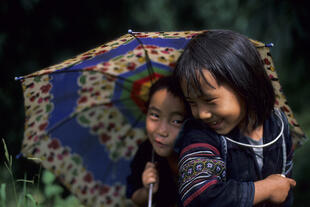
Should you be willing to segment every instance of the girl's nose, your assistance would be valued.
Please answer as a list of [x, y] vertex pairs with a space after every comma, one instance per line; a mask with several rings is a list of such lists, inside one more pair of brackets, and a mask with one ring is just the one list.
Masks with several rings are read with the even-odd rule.
[[208, 119], [210, 119], [212, 117], [212, 113], [206, 108], [208, 107], [200, 106], [198, 108], [198, 112], [199, 118], [203, 120]]

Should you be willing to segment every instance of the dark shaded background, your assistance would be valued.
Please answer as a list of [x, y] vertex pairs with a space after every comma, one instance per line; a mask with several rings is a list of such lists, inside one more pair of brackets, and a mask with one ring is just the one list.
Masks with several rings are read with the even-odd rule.
[[[24, 114], [22, 90], [19, 82], [14, 80], [14, 77], [24, 75], [60, 62], [104, 43], [126, 33], [129, 28], [135, 31], [173, 31], [211, 29], [231, 29], [263, 42], [267, 43], [271, 42], [275, 44], [271, 51], [280, 80], [290, 105], [306, 133], [310, 135], [310, 122], [309, 111], [310, 95], [309, 66], [310, 56], [308, 51], [309, 45], [309, 7], [305, 0], [171, 0], [116, 0], [112, 1], [96, 0], [83, 1], [79, 0], [56, 0], [52, 1], [42, 0], [0, 0], [0, 105], [1, 115], [0, 138], [4, 138], [10, 152], [14, 157], [19, 154], [23, 134]], [[310, 152], [310, 146], [309, 142], [296, 151], [294, 176], [298, 183], [295, 189], [295, 206], [308, 206], [310, 202], [310, 182], [308, 178], [310, 174], [310, 167], [307, 160]], [[21, 158], [14, 161], [14, 170], [16, 177], [23, 177], [25, 172], [30, 176], [37, 171], [38, 165]], [[4, 160], [1, 144], [1, 167]], [[0, 167], [0, 183], [4, 182], [1, 176], [1, 171], [6, 170]]]

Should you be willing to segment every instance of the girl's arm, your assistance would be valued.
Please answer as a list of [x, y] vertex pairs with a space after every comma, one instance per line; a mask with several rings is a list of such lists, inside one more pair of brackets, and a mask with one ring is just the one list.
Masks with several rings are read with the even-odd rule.
[[[188, 125], [189, 131], [184, 130], [180, 136], [180, 145], [176, 145], [181, 151], [179, 160], [180, 186], [181, 201], [185, 207], [193, 206], [197, 207], [206, 205], [213, 206], [250, 206], [265, 201], [276, 203], [282, 203], [287, 197], [290, 200], [288, 193], [291, 194], [290, 188], [296, 184], [294, 180], [289, 178], [285, 178], [278, 174], [270, 176], [263, 180], [255, 182], [241, 182], [234, 180], [225, 180], [225, 166], [223, 169], [224, 162], [220, 154], [220, 146], [217, 142], [216, 136], [214, 136], [207, 131], [196, 130], [195, 125]], [[291, 144], [287, 142], [287, 171], [291, 170], [292, 162]], [[290, 177], [289, 173], [286, 177]]]
[[[292, 174], [293, 160], [294, 149], [292, 143], [292, 139], [290, 135], [290, 132], [287, 119], [283, 112], [281, 112], [281, 117], [285, 124], [284, 133], [285, 140], [286, 160], [285, 173], [286, 177], [283, 177], [279, 174], [275, 174], [269, 176], [263, 180], [255, 182], [255, 190], [254, 205], [263, 201], [268, 200], [274, 203], [283, 203], [287, 198], [292, 197], [292, 192], [289, 190], [296, 185], [296, 181], [291, 178]], [[292, 200], [292, 198], [287, 200], [289, 204]]]
[[230, 206], [237, 206], [244, 207], [253, 205], [254, 191], [254, 186], [253, 182], [238, 182], [234, 180], [230, 180], [226, 181], [226, 173], [225, 164], [221, 157], [219, 150], [213, 145], [205, 143], [194, 143], [185, 147], [180, 154], [179, 164], [180, 182], [179, 193], [180, 191], [181, 201], [185, 207], [215, 206], [219, 207]]
[[228, 206], [251, 207], [253, 206], [254, 191], [254, 182], [238, 182], [234, 180], [226, 180], [226, 170], [224, 158], [225, 158], [224, 151], [221, 153], [222, 144], [216, 133], [208, 129], [202, 121], [192, 119], [185, 122], [177, 140], [175, 149], [179, 154], [178, 168], [179, 172], [179, 194], [183, 207], [197, 207], [212, 206], [223, 207]]
[[278, 204], [283, 203], [286, 199], [288, 195], [290, 188], [295, 186], [296, 184], [295, 180], [294, 180], [290, 178], [283, 177], [279, 174], [274, 174], [269, 176], [263, 180], [258, 181], [254, 183], [255, 187], [255, 194], [253, 204], [254, 205], [264, 201], [267, 201]]
[[266, 201], [274, 203], [283, 203], [287, 198], [290, 188], [296, 185], [296, 182], [290, 178], [283, 177], [279, 174], [274, 174], [269, 176], [263, 180], [255, 182], [241, 182], [233, 180], [229, 180], [225, 181], [225, 165], [217, 148], [207, 143], [195, 143], [189, 145], [183, 149], [180, 155], [179, 166], [181, 181], [181, 186], [179, 190], [181, 194], [181, 199], [184, 206], [204, 206], [207, 202], [211, 206], [251, 206]]

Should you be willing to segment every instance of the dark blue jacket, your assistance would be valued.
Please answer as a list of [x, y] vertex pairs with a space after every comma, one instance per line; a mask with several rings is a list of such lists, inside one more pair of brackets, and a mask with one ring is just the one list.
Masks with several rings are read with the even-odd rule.
[[[292, 144], [286, 117], [281, 112], [281, 118], [284, 124], [284, 144], [282, 137], [273, 144], [267, 147], [263, 148], [263, 166], [261, 171], [259, 170], [255, 154], [252, 148], [240, 146], [229, 141], [222, 136], [217, 134], [201, 121], [192, 119], [185, 123], [176, 143], [176, 148], [180, 154], [179, 161], [179, 169], [180, 181], [179, 191], [182, 205], [187, 207], [214, 206], [218, 207], [231, 206], [245, 207], [252, 206], [255, 192], [254, 182], [263, 179], [272, 174], [281, 174], [283, 167], [283, 151], [286, 152], [286, 164], [285, 169], [287, 178], [291, 176], [292, 159], [293, 155]], [[263, 129], [263, 143], [267, 143], [275, 139], [278, 135], [281, 129], [281, 122], [274, 112], [269, 119], [265, 121]], [[248, 139], [240, 133], [238, 129], [234, 129], [227, 137], [240, 142], [249, 144]], [[256, 206], [292, 206], [293, 199], [291, 190], [284, 204], [276, 205], [268, 202], [262, 203]]]
[[[153, 204], [157, 207], [171, 207], [177, 204], [177, 181], [176, 176], [174, 176], [168, 162], [166, 158], [161, 157], [154, 153], [154, 162], [156, 163], [156, 167], [158, 171], [159, 181], [159, 188], [156, 194], [153, 195]], [[145, 168], [146, 163], [152, 161], [152, 144], [147, 140], [141, 144], [131, 163], [130, 167], [131, 171], [129, 176], [127, 178], [127, 183], [126, 194], [128, 198], [131, 198], [134, 192], [139, 189], [143, 187], [142, 179], [142, 175]]]

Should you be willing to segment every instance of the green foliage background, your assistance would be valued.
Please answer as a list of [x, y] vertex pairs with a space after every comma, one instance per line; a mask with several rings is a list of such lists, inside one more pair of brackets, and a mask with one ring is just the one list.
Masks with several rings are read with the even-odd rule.
[[[64, 1], [56, 0], [52, 1], [42, 0], [0, 0], [0, 7], [0, 106], [1, 114], [0, 137], [5, 139], [9, 149], [13, 156], [19, 154], [23, 134], [24, 114], [22, 90], [19, 82], [14, 80], [14, 77], [30, 73], [50, 65], [55, 64], [124, 34], [130, 29], [137, 31], [172, 31], [210, 29], [231, 29], [263, 42], [276, 44], [271, 51], [284, 91], [293, 110], [299, 122], [308, 135], [310, 134], [310, 120], [308, 107], [310, 102], [310, 82], [308, 78], [310, 74], [308, 67], [310, 58], [308, 50], [309, 46], [309, 7], [305, 0], [164, 0], [116, 0], [112, 1], [96, 0], [68, 0]], [[296, 151], [294, 176], [298, 183], [295, 189], [295, 206], [307, 206], [310, 202], [310, 182], [307, 178], [310, 172], [307, 156], [310, 152], [310, 146], [309, 142]], [[37, 171], [38, 166], [20, 157], [15, 163], [14, 168], [16, 176], [23, 177], [25, 172], [30, 176]]]

